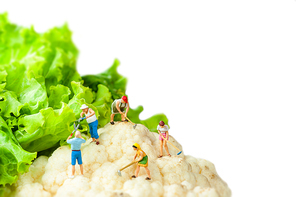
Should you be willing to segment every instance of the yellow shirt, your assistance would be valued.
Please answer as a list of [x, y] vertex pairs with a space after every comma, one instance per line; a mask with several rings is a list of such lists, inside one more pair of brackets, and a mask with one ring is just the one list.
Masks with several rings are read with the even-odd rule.
[[137, 153], [137, 157], [140, 157], [140, 151], [142, 151], [143, 155], [144, 158], [146, 155], [146, 153], [142, 150], [138, 150]]

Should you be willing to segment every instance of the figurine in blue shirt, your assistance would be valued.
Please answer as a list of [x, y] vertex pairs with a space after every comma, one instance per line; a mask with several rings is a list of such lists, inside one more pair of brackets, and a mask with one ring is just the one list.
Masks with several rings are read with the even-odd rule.
[[72, 134], [68, 137], [67, 142], [69, 144], [71, 144], [71, 148], [72, 152], [71, 157], [72, 171], [72, 175], [68, 177], [70, 178], [74, 178], [75, 171], [76, 159], [80, 167], [81, 175], [83, 175], [83, 167], [82, 163], [81, 148], [81, 144], [86, 142], [85, 139], [82, 138], [81, 135], [80, 131], [76, 131], [75, 136], [75, 138], [71, 139], [70, 139], [72, 136]]

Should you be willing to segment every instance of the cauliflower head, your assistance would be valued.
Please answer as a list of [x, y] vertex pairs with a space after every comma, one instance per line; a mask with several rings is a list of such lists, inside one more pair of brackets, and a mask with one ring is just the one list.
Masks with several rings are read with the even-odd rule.
[[[45, 156], [38, 157], [30, 167], [29, 172], [21, 175], [17, 183], [6, 189], [6, 195], [11, 196], [24, 197], [28, 196], [39, 197], [57, 197], [72, 196], [87, 197], [91, 196], [114, 197], [193, 197], [227, 197], [231, 196], [231, 191], [223, 180], [219, 177], [213, 164], [207, 160], [194, 158], [183, 153], [177, 156], [178, 151], [169, 144], [168, 145], [170, 151], [171, 157], [166, 156], [166, 152], [164, 150], [164, 157], [158, 159], [159, 151], [159, 145], [158, 134], [149, 131], [145, 126], [140, 124], [134, 129], [132, 123], [122, 122], [118, 122], [113, 125], [108, 124], [104, 127], [98, 130], [100, 137], [100, 146], [92, 142], [86, 135], [87, 141], [82, 146], [81, 150], [84, 170], [84, 175], [80, 174], [79, 166], [76, 164], [75, 178], [70, 180], [67, 176], [71, 175], [71, 151], [70, 146], [63, 146], [55, 150], [53, 154], [49, 158]], [[149, 169], [151, 174], [152, 180], [145, 180], [146, 176], [146, 172], [144, 168], [140, 169], [139, 177], [135, 179], [129, 178], [135, 173], [136, 165], [132, 165], [121, 172], [122, 176], [118, 176], [118, 170], [124, 166], [132, 162], [135, 152], [132, 147], [136, 141], [146, 153], [149, 159]], [[170, 141], [178, 148], [182, 151], [182, 146], [170, 135]]]

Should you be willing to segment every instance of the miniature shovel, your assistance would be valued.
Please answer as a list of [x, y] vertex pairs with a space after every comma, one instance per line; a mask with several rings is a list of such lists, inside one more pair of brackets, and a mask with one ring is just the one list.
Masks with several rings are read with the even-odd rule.
[[135, 124], [132, 122], [126, 117], [125, 117], [129, 122], [133, 124], [133, 128], [135, 129], [137, 125], [138, 124]]
[[172, 144], [170, 141], [166, 140], [162, 134], [160, 134], [162, 138], [168, 142], [175, 148], [179, 151], [177, 154], [178, 155], [179, 155], [183, 152], [182, 151]]
[[121, 171], [127, 168], [137, 162], [135, 161], [132, 162], [124, 167], [117, 171], [119, 176], [122, 176]]

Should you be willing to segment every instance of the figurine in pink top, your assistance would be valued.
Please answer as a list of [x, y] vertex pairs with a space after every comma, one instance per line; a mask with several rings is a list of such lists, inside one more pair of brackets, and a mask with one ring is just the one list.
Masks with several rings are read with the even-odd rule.
[[157, 125], [158, 134], [159, 132], [160, 148], [160, 153], [159, 157], [160, 159], [163, 155], [163, 144], [164, 146], [166, 151], [169, 157], [170, 156], [171, 156], [168, 149], [167, 142], [169, 138], [168, 130], [169, 130], [168, 126], [162, 121], [160, 121], [158, 127]]

